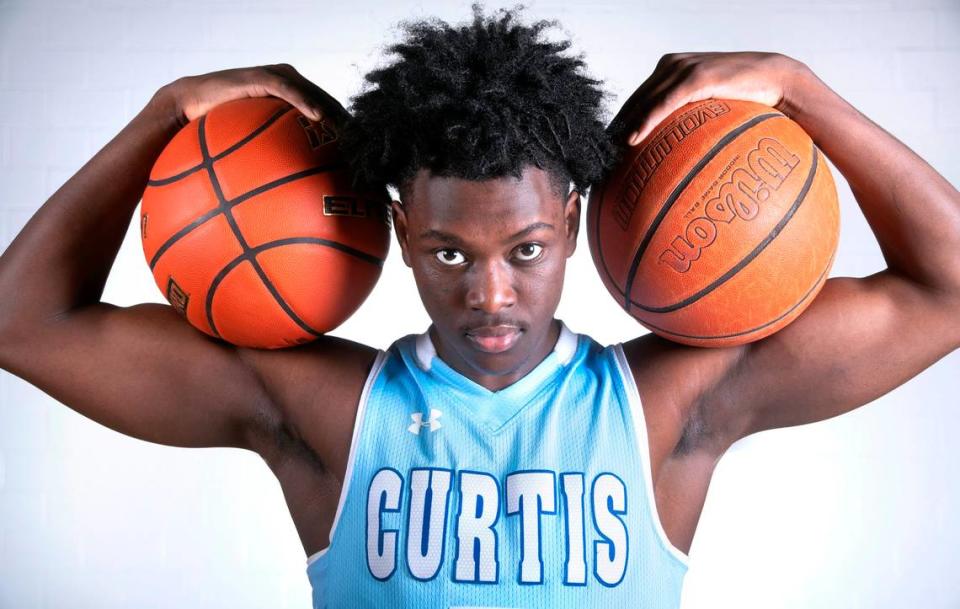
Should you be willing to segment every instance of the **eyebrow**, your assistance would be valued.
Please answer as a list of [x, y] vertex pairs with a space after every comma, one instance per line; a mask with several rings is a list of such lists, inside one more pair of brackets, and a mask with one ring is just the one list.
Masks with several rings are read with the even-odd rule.
[[[431, 239], [459, 245], [463, 244], [463, 240], [455, 235], [435, 229], [429, 229], [424, 231], [420, 235], [420, 239]], [[513, 241], [539, 229], [548, 229], [552, 231], [556, 230], [553, 225], [545, 222], [536, 222], [517, 232], [507, 238], [506, 241]]]

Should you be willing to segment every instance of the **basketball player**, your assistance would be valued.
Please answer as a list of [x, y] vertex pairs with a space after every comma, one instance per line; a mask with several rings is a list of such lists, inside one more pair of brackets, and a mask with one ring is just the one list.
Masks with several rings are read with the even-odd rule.
[[[356, 98], [351, 116], [288, 65], [232, 70], [180, 79], [160, 89], [146, 107], [36, 213], [0, 259], [0, 365], [88, 417], [134, 438], [183, 447], [232, 446], [256, 451], [277, 476], [306, 551], [315, 607], [677, 607], [689, 550], [715, 464], [734, 441], [761, 430], [813, 422], [849, 411], [890, 391], [960, 346], [960, 194], [928, 164], [837, 96], [801, 63], [778, 54], [669, 54], [629, 100], [608, 130], [599, 121], [599, 84], [582, 74], [583, 63], [542, 38], [543, 23], [523, 26], [508, 12], [456, 28], [435, 20], [409, 27], [395, 63], [368, 76], [374, 85]], [[605, 348], [554, 319], [567, 260], [576, 250], [582, 193], [612, 165], [618, 146], [635, 145], [658, 120], [683, 103], [713, 96], [762, 102], [781, 109], [803, 127], [846, 177], [885, 255], [889, 268], [868, 278], [832, 278], [806, 312], [785, 329], [761, 341], [738, 347], [703, 349], [676, 345], [650, 334]], [[263, 95], [280, 96], [314, 119], [318, 108], [343, 127], [344, 143], [359, 176], [397, 186], [401, 197], [391, 205], [396, 236], [432, 323], [424, 333], [400, 338], [385, 352], [329, 336], [296, 348], [268, 351], [232, 347], [190, 328], [170, 307], [146, 303], [124, 309], [100, 302], [102, 288], [155, 159], [179, 127], [228, 99]]]

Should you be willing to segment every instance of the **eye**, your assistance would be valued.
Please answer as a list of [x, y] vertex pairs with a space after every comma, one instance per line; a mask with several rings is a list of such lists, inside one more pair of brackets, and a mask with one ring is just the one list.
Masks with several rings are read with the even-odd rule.
[[465, 261], [463, 254], [459, 251], [455, 249], [447, 249], [436, 250], [435, 254], [436, 258], [444, 265], [451, 266], [457, 265]]
[[535, 243], [526, 243], [521, 245], [516, 249], [517, 257], [522, 261], [532, 261], [540, 257], [543, 249], [542, 245]]

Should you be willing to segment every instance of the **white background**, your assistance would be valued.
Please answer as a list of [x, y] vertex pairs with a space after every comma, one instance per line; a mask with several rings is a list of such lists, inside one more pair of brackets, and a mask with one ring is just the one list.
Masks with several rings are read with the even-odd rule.
[[[236, 449], [171, 449], [126, 438], [84, 418], [9, 373], [0, 373], [0, 608], [309, 607], [304, 557], [275, 479], [257, 456]], [[902, 387], [863, 409], [826, 423], [764, 433], [740, 443], [719, 464], [692, 550], [683, 608], [943, 608], [960, 606], [960, 581], [955, 577], [960, 544], [960, 470], [956, 469], [960, 353], [954, 353]], [[397, 39], [396, 21], [432, 15], [455, 21], [470, 16], [467, 2], [240, 2], [0, 1], [0, 250], [4, 249], [42, 202], [135, 114], [158, 87], [178, 76], [249, 64], [288, 61], [347, 105], [384, 45]], [[606, 0], [595, 2], [533, 2], [527, 18], [556, 18], [612, 94], [609, 117], [666, 52], [701, 50], [776, 50], [803, 60], [834, 89], [928, 160], [955, 185], [959, 184], [960, 4], [959, 0], [754, 2], [743, 0], [703, 0], [670, 3]], [[429, 321], [394, 244], [382, 279], [365, 306], [335, 333], [384, 349], [398, 336], [424, 330]], [[558, 315], [575, 331], [589, 333], [602, 343], [625, 341], [642, 331], [605, 293], [581, 238]], [[861, 276], [884, 268], [878, 248], [846, 185], [835, 170], [842, 201], [842, 236], [833, 275]], [[146, 266], [135, 229], [129, 233], [107, 286], [104, 300], [123, 305], [162, 299]], [[922, 199], [910, 206], [922, 214]]]

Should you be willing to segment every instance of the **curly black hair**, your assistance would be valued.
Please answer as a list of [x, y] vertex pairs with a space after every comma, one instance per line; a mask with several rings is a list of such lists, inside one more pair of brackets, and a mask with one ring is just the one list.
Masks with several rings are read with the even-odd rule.
[[399, 57], [391, 65], [367, 73], [362, 92], [352, 98], [352, 115], [342, 127], [341, 147], [359, 183], [395, 186], [403, 197], [406, 183], [423, 167], [435, 175], [477, 180], [511, 175], [520, 179], [524, 167], [531, 164], [548, 172], [554, 192], [565, 198], [572, 183], [581, 194], [614, 164], [617, 151], [603, 125], [601, 101], [608, 95], [598, 87], [603, 82], [584, 75], [583, 55], [565, 56], [571, 41], [553, 42], [542, 39], [543, 30], [560, 25], [554, 20], [542, 20], [527, 26], [516, 21], [522, 5], [485, 17], [480, 4], [472, 4], [473, 22], [455, 26], [439, 19], [400, 23], [406, 39], [387, 47], [386, 53]]

